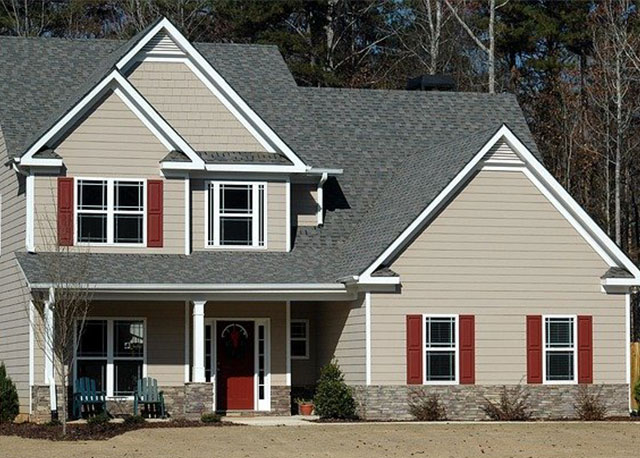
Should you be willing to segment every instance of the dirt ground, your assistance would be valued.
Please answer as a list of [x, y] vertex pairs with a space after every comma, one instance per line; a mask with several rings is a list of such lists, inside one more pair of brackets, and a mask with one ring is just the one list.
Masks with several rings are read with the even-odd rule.
[[314, 457], [364, 457], [368, 458], [398, 456], [435, 457], [573, 457], [637, 457], [638, 448], [633, 439], [640, 433], [640, 423], [603, 423], [455, 424], [379, 424], [323, 425], [266, 427], [248, 426], [213, 428], [149, 429], [130, 432], [106, 441], [72, 442], [53, 442], [4, 436], [0, 438], [0, 458], [24, 457], [68, 458], [137, 457], [289, 457], [305, 456]]

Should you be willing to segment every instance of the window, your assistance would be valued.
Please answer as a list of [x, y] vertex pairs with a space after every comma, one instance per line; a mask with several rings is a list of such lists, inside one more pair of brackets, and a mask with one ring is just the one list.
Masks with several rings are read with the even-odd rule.
[[458, 351], [457, 316], [424, 316], [424, 323], [425, 358], [424, 371], [424, 377], [425, 383], [437, 384], [456, 383], [458, 379], [457, 367]]
[[544, 340], [545, 344], [544, 349], [545, 381], [550, 383], [575, 382], [576, 368], [577, 362], [575, 352], [575, 317], [570, 317], [548, 316], [544, 318]]
[[108, 396], [131, 396], [135, 391], [138, 379], [144, 376], [144, 365], [145, 325], [143, 320], [137, 319], [89, 319], [85, 321], [84, 330], [80, 336], [78, 326], [78, 342], [76, 364], [76, 378], [87, 377], [95, 379], [100, 389], [106, 391]]
[[309, 359], [309, 320], [291, 320], [290, 339], [291, 337], [291, 359]]
[[224, 246], [229, 247], [266, 247], [266, 213], [265, 209], [266, 183], [213, 182], [209, 182], [208, 186], [206, 203], [207, 225], [207, 246], [212, 247]]
[[141, 180], [120, 180], [106, 179], [102, 180], [88, 179], [77, 179], [76, 188], [77, 242], [82, 243], [105, 244], [144, 244], [145, 240], [145, 182]]

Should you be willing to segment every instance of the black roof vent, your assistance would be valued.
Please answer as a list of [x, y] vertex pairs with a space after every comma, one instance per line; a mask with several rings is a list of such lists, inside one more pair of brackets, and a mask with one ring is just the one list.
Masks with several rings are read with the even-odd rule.
[[452, 76], [447, 74], [436, 74], [432, 75], [422, 75], [414, 78], [410, 78], [407, 83], [407, 90], [437, 91], [451, 91], [455, 90], [455, 83]]

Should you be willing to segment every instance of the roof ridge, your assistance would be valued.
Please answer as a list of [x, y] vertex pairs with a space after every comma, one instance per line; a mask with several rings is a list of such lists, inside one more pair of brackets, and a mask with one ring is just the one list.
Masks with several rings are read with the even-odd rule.
[[425, 91], [411, 90], [392, 88], [361, 88], [339, 87], [332, 87], [324, 86], [320, 87], [312, 86], [297, 86], [300, 90], [308, 92], [334, 91], [337, 92], [355, 92], [378, 93], [393, 93], [420, 94], [425, 97], [430, 97], [441, 96], [445, 97], [460, 96], [503, 97], [515, 97], [516, 95], [510, 92], [503, 92], [491, 94], [487, 92], [469, 91]]

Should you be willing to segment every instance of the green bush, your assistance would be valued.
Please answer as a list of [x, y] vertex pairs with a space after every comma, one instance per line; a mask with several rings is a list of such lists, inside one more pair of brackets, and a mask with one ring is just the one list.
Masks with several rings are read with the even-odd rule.
[[316, 393], [313, 399], [316, 413], [323, 419], [352, 419], [356, 418], [356, 407], [351, 388], [344, 381], [344, 376], [340, 369], [338, 364], [334, 361], [322, 368], [320, 377], [318, 381]]
[[221, 416], [215, 413], [203, 413], [201, 417], [201, 421], [204, 423], [219, 423], [221, 420]]
[[145, 422], [145, 418], [140, 415], [133, 415], [124, 418], [124, 424], [128, 426], [138, 425], [146, 423]]
[[640, 378], [635, 384], [633, 388], [633, 394], [636, 401], [640, 406]]
[[104, 425], [109, 423], [110, 419], [107, 413], [101, 413], [100, 414], [90, 417], [87, 420], [87, 424], [91, 426], [99, 426]]
[[19, 404], [17, 391], [15, 385], [9, 376], [7, 375], [4, 363], [0, 364], [0, 423], [5, 422], [12, 422], [19, 413]]

